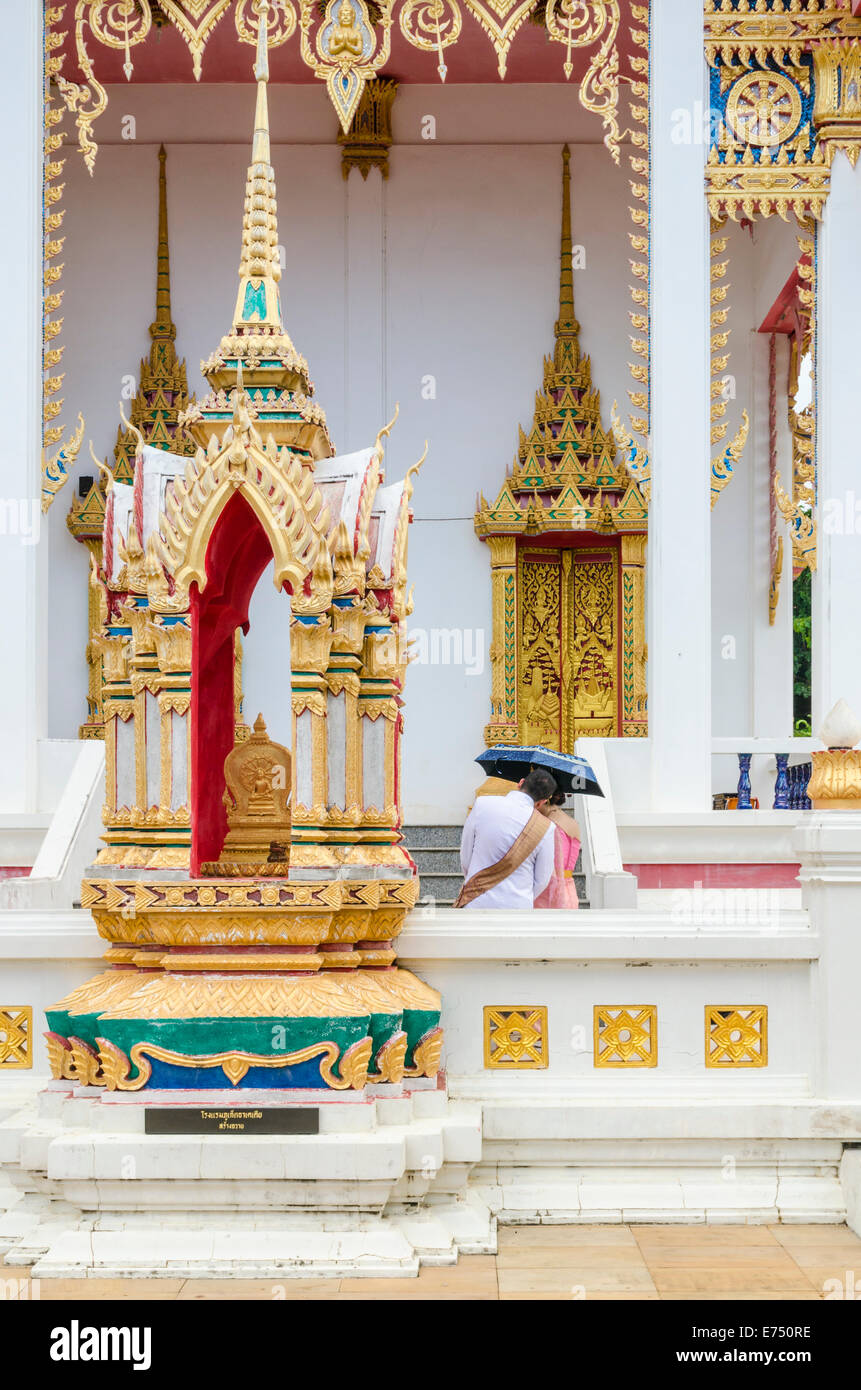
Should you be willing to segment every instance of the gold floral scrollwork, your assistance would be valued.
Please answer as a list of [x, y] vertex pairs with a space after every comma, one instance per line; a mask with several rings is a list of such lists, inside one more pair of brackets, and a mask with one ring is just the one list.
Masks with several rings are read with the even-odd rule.
[[[290, 0], [269, 0], [266, 18], [267, 34], [267, 45], [269, 49], [283, 45], [294, 33], [297, 26], [296, 12]], [[238, 0], [235, 13], [235, 22], [237, 34], [241, 41], [256, 45], [259, 25], [260, 0]]]
[[769, 625], [773, 626], [775, 622], [780, 590], [783, 566], [783, 536], [778, 536], [777, 541], [777, 546], [770, 579], [769, 592]]
[[485, 1006], [483, 1013], [484, 1029], [484, 1064], [486, 1069], [543, 1069], [549, 1066], [548, 1006]]
[[[124, 73], [127, 80], [131, 80], [133, 69], [131, 47], [146, 40], [152, 25], [152, 14], [149, 0], [90, 0], [89, 25], [95, 38], [105, 47], [122, 50], [124, 54]], [[79, 0], [75, 18], [86, 5], [82, 5]], [[194, 4], [196, 0], [187, 0], [187, 3]]]
[[816, 569], [817, 530], [816, 521], [812, 511], [803, 503], [796, 504], [783, 486], [780, 471], [775, 474], [774, 485], [774, 495], [780, 512], [790, 529], [793, 553], [793, 563], [800, 568]]
[[48, 1061], [52, 1079], [56, 1080], [69, 1079], [67, 1073], [71, 1055], [71, 1046], [67, 1039], [59, 1034], [49, 1031], [44, 1034], [48, 1056]]
[[728, 483], [733, 474], [735, 466], [739, 463], [748, 437], [750, 422], [748, 412], [743, 410], [741, 423], [735, 435], [723, 454], [713, 459], [711, 463], [711, 507], [714, 507], [719, 496]]
[[67, 1054], [69, 1078], [82, 1085], [106, 1086], [106, 1081], [102, 1073], [98, 1053], [88, 1043], [77, 1037], [71, 1035], [68, 1039], [71, 1051]]
[[657, 1067], [657, 1006], [595, 1006], [593, 1012], [593, 1063], [596, 1068], [635, 1067]]
[[619, 0], [548, 0], [546, 8], [546, 25], [549, 38], [564, 45], [566, 50], [564, 69], [566, 80], [573, 74], [572, 50], [601, 42], [592, 58], [580, 88], [580, 100], [585, 109], [601, 116], [605, 127], [605, 143], [615, 162], [619, 162], [618, 92], [619, 78], [619, 60], [616, 42], [620, 21]]
[[370, 1081], [383, 1081], [398, 1084], [403, 1079], [405, 1067], [405, 1059], [408, 1039], [406, 1032], [400, 1031], [387, 1041], [377, 1054], [376, 1062], [377, 1070], [367, 1076]]
[[643, 449], [638, 447], [630, 434], [624, 426], [619, 416], [617, 402], [614, 401], [611, 412], [611, 421], [613, 433], [627, 471], [636, 484], [646, 502], [650, 501], [651, 483], [651, 464], [649, 454]]
[[440, 1027], [435, 1027], [423, 1036], [416, 1045], [413, 1052], [413, 1066], [405, 1068], [403, 1075], [408, 1076], [424, 1076], [430, 1079], [438, 1074], [444, 1038], [444, 1030]]
[[84, 417], [79, 412], [77, 426], [66, 442], [50, 458], [43, 449], [42, 460], [42, 490], [41, 509], [43, 513], [47, 511], [54, 497], [65, 481], [77, 457], [85, 431]]
[[502, 81], [506, 77], [508, 52], [515, 35], [534, 8], [535, 0], [485, 0], [464, 0], [466, 7], [492, 40], [497, 55], [499, 76]]
[[88, 23], [95, 39], [104, 46], [124, 51], [124, 71], [128, 81], [132, 75], [131, 48], [146, 39], [152, 25], [152, 15], [149, 0], [77, 0], [75, 11], [76, 56], [79, 68], [85, 79], [83, 85], [58, 76], [58, 86], [70, 112], [75, 116], [80, 150], [88, 170], [92, 176], [97, 149], [93, 136], [94, 122], [107, 108], [107, 91], [97, 79], [86, 46], [84, 29]]
[[[627, 391], [634, 411], [630, 416], [631, 427], [635, 433], [648, 438], [650, 430], [650, 298], [647, 286], [649, 273], [651, 216], [649, 182], [650, 109], [649, 104], [649, 11], [645, 6], [631, 4], [631, 17], [639, 27], [629, 30], [633, 48], [628, 61], [635, 76], [631, 82], [629, 115], [632, 123], [627, 133], [631, 143], [628, 160], [633, 177], [629, 182], [634, 205], [628, 208], [633, 228], [627, 233], [636, 258], [629, 261], [635, 282], [628, 286], [634, 308], [628, 311], [633, 331], [629, 336], [634, 354], [641, 360], [628, 365], [635, 385]], [[642, 495], [648, 500], [648, 482]]]
[[199, 81], [201, 76], [203, 51], [211, 34], [229, 8], [230, 0], [182, 0], [182, 4], [174, 0], [159, 0], [159, 7], [178, 31], [185, 42], [191, 55], [195, 80]]
[[[251, 1068], [283, 1068], [320, 1057], [320, 1075], [328, 1087], [338, 1090], [365, 1088], [373, 1043], [369, 1036], [351, 1045], [342, 1055], [338, 1076], [333, 1069], [339, 1055], [339, 1047], [331, 1041], [311, 1045], [299, 1051], [272, 1056], [236, 1050], [207, 1055], [187, 1055], [146, 1042], [134, 1043], [128, 1056], [108, 1039], [96, 1038], [102, 1080], [108, 1090], [139, 1091], [148, 1083], [152, 1074], [152, 1059], [181, 1068], [221, 1069], [233, 1087], [237, 1086]], [[66, 1040], [49, 1034], [51, 1064], [61, 1063], [67, 1051], [62, 1045]], [[133, 1066], [137, 1074], [130, 1074]]]
[[444, 49], [455, 43], [460, 35], [462, 24], [462, 15], [457, 0], [406, 0], [400, 11], [399, 22], [402, 33], [412, 46], [423, 51], [436, 51], [440, 80], [444, 82], [447, 75], [447, 66], [444, 59]]
[[303, 61], [324, 81], [345, 133], [349, 130], [366, 82], [373, 78], [389, 57], [392, 19], [391, 0], [378, 0], [380, 36], [370, 18], [366, 0], [327, 0], [323, 18], [318, 22], [312, 46], [311, 31], [317, 15], [315, 0], [301, 0], [301, 50]]
[[705, 1065], [709, 1068], [736, 1067], [766, 1067], [768, 1062], [767, 1032], [768, 1012], [767, 1006], [705, 1006]]
[[33, 1011], [31, 1006], [1, 1006], [0, 1011], [0, 1070], [9, 1069], [27, 1069], [33, 1066], [32, 1043]]

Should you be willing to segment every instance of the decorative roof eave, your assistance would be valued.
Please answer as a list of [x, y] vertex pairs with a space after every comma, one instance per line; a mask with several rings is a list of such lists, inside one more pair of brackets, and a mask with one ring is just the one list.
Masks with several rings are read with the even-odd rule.
[[648, 506], [637, 483], [632, 480], [616, 506], [612, 506], [606, 495], [599, 492], [593, 502], [587, 502], [574, 484], [566, 485], [548, 507], [543, 504], [537, 491], [521, 503], [514, 495], [508, 481], [503, 487], [494, 504], [490, 505], [484, 497], [479, 497], [475, 518], [475, 531], [480, 540], [503, 536], [535, 537], [568, 532], [610, 531], [617, 532], [646, 531], [648, 526]]
[[740, 0], [737, 9], [724, 8], [722, 0], [707, 0], [705, 11], [705, 55], [710, 66], [715, 66], [719, 60], [751, 66], [762, 63], [777, 49], [785, 60], [797, 65], [812, 45], [835, 39], [861, 37], [861, 18], [852, 15], [844, 3], [823, 3], [807, 11], [798, 9], [778, 11], [764, 11], [759, 0]]
[[[537, 534], [570, 529], [615, 529], [614, 510], [600, 495], [606, 492], [619, 493], [627, 487], [626, 469], [616, 463], [617, 439], [602, 426], [599, 391], [593, 388], [589, 358], [581, 354], [573, 288], [570, 151], [566, 144], [562, 152], [562, 184], [558, 314], [554, 329], [553, 355], [544, 357], [543, 390], [536, 392], [533, 421], [528, 434], [520, 427], [516, 459], [492, 509], [483, 499], [474, 517], [477, 535]], [[586, 502], [580, 490], [600, 494], [597, 502]], [[553, 494], [548, 508], [541, 500], [541, 495]], [[529, 501], [518, 502], [519, 495], [529, 491]]]
[[[269, 50], [292, 40], [304, 64], [326, 87], [344, 133], [349, 132], [365, 88], [389, 60], [391, 31], [397, 17], [402, 38], [421, 53], [436, 53], [440, 80], [447, 78], [446, 50], [459, 41], [465, 24], [457, 0], [446, 0], [438, 15], [428, 14], [412, 0], [376, 0], [372, 7], [363, 0], [352, 0], [349, 24], [340, 23], [341, 0], [240, 0], [234, 7], [229, 0], [165, 0], [164, 4], [91, 5], [80, 2], [74, 35], [79, 82], [61, 80], [63, 96], [77, 124], [79, 147], [91, 174], [98, 148], [92, 135], [95, 123], [107, 108], [108, 94], [86, 44], [123, 51], [126, 81], [133, 79], [136, 51], [162, 23], [174, 26], [190, 51], [194, 79], [200, 81], [205, 47], [216, 28], [232, 12], [239, 41], [257, 46], [263, 28]], [[576, 89], [582, 107], [600, 118], [604, 131], [604, 143], [615, 163], [619, 162], [622, 133], [618, 124], [620, 0], [592, 0], [590, 22], [585, 24], [579, 6], [566, 7], [553, 1], [545, 6], [543, 21], [549, 41], [561, 46], [560, 65], [566, 78], [573, 76], [572, 52], [588, 50], [588, 63]], [[499, 77], [504, 80], [510, 48], [520, 30], [539, 8], [536, 0], [462, 0], [471, 21], [485, 31], [497, 56]], [[631, 16], [643, 25], [644, 7], [632, 6]], [[643, 43], [645, 32], [639, 28], [631, 31], [635, 45]]]

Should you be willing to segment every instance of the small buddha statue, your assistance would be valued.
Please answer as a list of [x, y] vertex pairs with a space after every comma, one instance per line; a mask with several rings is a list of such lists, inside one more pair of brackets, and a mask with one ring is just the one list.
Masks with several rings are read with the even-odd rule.
[[289, 805], [292, 759], [288, 749], [269, 740], [263, 716], [259, 714], [249, 738], [231, 750], [224, 762], [225, 789], [222, 800], [227, 814], [228, 830], [219, 860], [202, 864], [201, 871], [205, 876], [285, 876], [288, 868], [291, 833], [291, 816]]
[[328, 41], [328, 49], [332, 59], [344, 56], [361, 57], [363, 45], [361, 32], [356, 23], [356, 12], [349, 0], [343, 0], [338, 10], [337, 19], [331, 30]]

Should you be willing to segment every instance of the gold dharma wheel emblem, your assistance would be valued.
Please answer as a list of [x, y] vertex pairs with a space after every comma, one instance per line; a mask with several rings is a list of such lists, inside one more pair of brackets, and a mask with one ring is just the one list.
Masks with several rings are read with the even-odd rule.
[[726, 118], [735, 136], [744, 143], [757, 146], [777, 146], [793, 135], [800, 122], [802, 113], [801, 96], [796, 86], [782, 74], [771, 72], [751, 72], [734, 84], [727, 101]]

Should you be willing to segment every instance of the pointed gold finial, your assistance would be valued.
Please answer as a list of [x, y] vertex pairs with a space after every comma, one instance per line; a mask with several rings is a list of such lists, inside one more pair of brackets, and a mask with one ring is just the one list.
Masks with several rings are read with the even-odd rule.
[[163, 143], [159, 150], [159, 184], [157, 262], [156, 309], [155, 321], [150, 325], [150, 334], [152, 339], [167, 339], [174, 341], [176, 337], [176, 329], [172, 320], [166, 184], [166, 151]]
[[271, 158], [267, 88], [269, 75], [268, 54], [268, 24], [269, 0], [255, 0], [254, 9], [259, 23], [254, 74], [258, 84], [251, 161], [247, 171], [241, 258], [239, 270], [240, 281], [233, 326], [234, 332], [262, 328], [284, 334], [278, 285], [281, 275], [278, 241], [276, 191]]
[[570, 147], [565, 143], [562, 153], [563, 168], [562, 191], [562, 215], [560, 257], [559, 314], [555, 329], [556, 337], [577, 335], [581, 329], [574, 312], [571, 215], [570, 168]]

